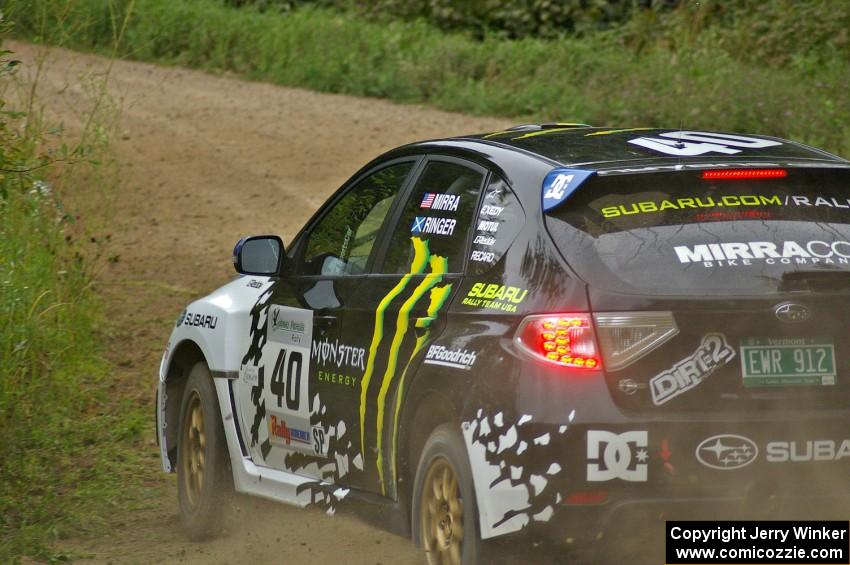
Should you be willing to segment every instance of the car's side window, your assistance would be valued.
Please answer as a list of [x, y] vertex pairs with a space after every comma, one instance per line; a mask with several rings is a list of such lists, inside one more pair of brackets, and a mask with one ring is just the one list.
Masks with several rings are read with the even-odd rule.
[[479, 214], [473, 225], [474, 232], [467, 273], [471, 275], [480, 275], [485, 273], [500, 261], [525, 224], [525, 216], [520, 202], [507, 183], [498, 175], [492, 174], [485, 190]]
[[428, 162], [413, 189], [394, 231], [381, 272], [390, 274], [410, 272], [414, 254], [413, 237], [427, 242], [429, 254], [445, 257], [447, 261], [447, 272], [462, 273], [467, 237], [477, 205], [484, 176], [482, 171], [451, 161], [432, 160]]
[[368, 260], [384, 221], [407, 176], [415, 163], [411, 161], [388, 166], [364, 178], [342, 196], [311, 230], [307, 236], [303, 258], [297, 269], [298, 274], [332, 276], [361, 274], [365, 272]]

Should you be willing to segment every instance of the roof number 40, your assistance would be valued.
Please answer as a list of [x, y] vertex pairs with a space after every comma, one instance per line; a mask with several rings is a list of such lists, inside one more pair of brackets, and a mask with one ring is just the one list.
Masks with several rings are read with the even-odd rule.
[[663, 132], [657, 137], [640, 137], [628, 141], [630, 143], [663, 153], [678, 156], [693, 156], [711, 153], [736, 154], [742, 150], [735, 148], [752, 149], [757, 149], [780, 145], [780, 142], [768, 140], [728, 134], [688, 131]]

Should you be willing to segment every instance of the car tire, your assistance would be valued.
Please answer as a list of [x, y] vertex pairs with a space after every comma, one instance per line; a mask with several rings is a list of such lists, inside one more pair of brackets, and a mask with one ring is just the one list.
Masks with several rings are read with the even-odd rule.
[[217, 396], [213, 382], [206, 364], [201, 361], [192, 367], [182, 396], [177, 452], [177, 487], [181, 521], [191, 540], [201, 540], [217, 532], [222, 525], [233, 491], [232, 475]]
[[478, 529], [478, 514], [472, 475], [465, 447], [459, 434], [452, 425], [444, 424], [435, 429], [425, 444], [415, 477], [411, 519], [414, 541], [424, 550], [429, 565], [448, 563], [458, 565], [473, 565], [479, 562], [482, 544]]

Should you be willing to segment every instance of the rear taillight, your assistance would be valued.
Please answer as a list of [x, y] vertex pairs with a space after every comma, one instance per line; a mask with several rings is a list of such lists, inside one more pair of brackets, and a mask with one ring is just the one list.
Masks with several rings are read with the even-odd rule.
[[536, 315], [525, 318], [518, 329], [515, 340], [523, 349], [536, 357], [555, 365], [586, 369], [600, 369], [600, 359], [594, 336], [593, 327], [589, 314], [581, 313], [577, 314], [566, 313], [562, 314]]
[[597, 505], [607, 503], [610, 494], [606, 491], [576, 491], [569, 494], [562, 499], [561, 503], [565, 505]]
[[612, 371], [622, 369], [646, 355], [676, 335], [678, 331], [672, 312], [610, 312], [606, 313], [597, 313], [593, 315], [600, 347], [602, 360], [607, 370]]

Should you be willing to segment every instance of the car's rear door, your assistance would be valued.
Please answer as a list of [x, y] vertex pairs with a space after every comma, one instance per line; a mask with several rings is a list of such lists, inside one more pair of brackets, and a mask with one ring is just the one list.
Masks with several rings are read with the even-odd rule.
[[442, 316], [459, 287], [473, 230], [471, 225], [477, 209], [487, 171], [477, 164], [446, 156], [430, 156], [422, 166], [392, 224], [391, 236], [384, 242], [385, 253], [366, 282], [348, 304], [342, 322], [342, 333], [346, 341], [366, 350], [365, 366], [357, 388], [351, 392], [350, 403], [358, 409], [353, 420], [347, 422], [358, 452], [363, 454], [361, 472], [353, 478], [354, 486], [387, 495], [394, 494], [394, 449], [397, 438], [399, 408], [405, 384], [427, 347], [439, 333], [443, 323]]

